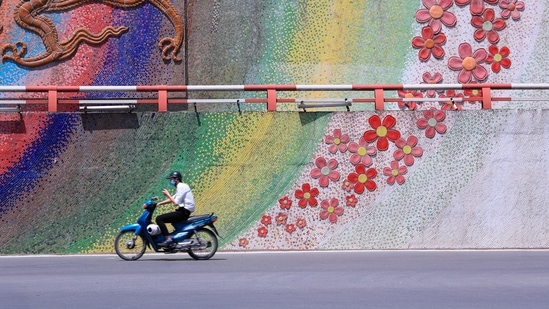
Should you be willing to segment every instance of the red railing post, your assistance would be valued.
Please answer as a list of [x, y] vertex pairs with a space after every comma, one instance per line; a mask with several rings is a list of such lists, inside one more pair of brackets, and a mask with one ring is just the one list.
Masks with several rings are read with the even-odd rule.
[[168, 99], [167, 90], [165, 89], [159, 89], [158, 92], [158, 111], [161, 112], [167, 112], [168, 110]]
[[492, 109], [492, 103], [491, 92], [491, 88], [489, 87], [483, 87], [482, 90], [482, 109]]
[[276, 89], [267, 89], [267, 111], [276, 111], [277, 100], [276, 93]]
[[375, 109], [378, 110], [384, 110], [384, 92], [383, 88], [376, 88], [374, 91], [375, 105]]
[[48, 112], [57, 112], [58, 110], [58, 96], [57, 89], [51, 89], [49, 90], [48, 91]]

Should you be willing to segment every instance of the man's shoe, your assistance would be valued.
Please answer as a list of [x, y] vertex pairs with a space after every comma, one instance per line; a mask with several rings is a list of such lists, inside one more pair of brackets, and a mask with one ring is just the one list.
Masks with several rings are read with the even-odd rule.
[[158, 243], [158, 246], [163, 247], [168, 247], [170, 246], [175, 242], [171, 239], [167, 239], [167, 240], [161, 243]]

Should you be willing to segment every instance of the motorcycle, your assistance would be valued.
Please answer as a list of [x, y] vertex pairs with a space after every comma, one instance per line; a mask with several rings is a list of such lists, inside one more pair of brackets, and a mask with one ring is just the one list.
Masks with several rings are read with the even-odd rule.
[[195, 260], [206, 260], [211, 258], [216, 253], [218, 246], [218, 238], [219, 234], [214, 225], [218, 217], [213, 214], [198, 215], [189, 217], [187, 221], [171, 224], [174, 226], [174, 230], [171, 234], [174, 243], [167, 247], [157, 245], [167, 240], [160, 232], [158, 225], [152, 223], [152, 217], [157, 205], [158, 197], [152, 197], [143, 204], [144, 211], [137, 220], [137, 223], [127, 225], [122, 227], [115, 240], [115, 250], [118, 256], [124, 260], [137, 260], [142, 257], [148, 247], [157, 252], [169, 253], [186, 252]]

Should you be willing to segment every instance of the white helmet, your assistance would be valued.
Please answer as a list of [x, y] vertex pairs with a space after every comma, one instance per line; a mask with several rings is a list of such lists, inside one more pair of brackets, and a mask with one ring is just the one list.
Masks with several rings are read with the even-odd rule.
[[159, 226], [155, 224], [150, 224], [147, 226], [147, 230], [149, 234], [153, 236], [158, 235], [161, 233]]

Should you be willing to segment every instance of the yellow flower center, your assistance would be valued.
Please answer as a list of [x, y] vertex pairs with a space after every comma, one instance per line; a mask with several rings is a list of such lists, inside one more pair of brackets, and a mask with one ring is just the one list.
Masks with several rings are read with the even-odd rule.
[[467, 57], [463, 59], [462, 64], [463, 68], [468, 71], [469, 71], [473, 70], [476, 66], [477, 64], [476, 60], [472, 57]]
[[376, 134], [380, 137], [385, 137], [387, 135], [387, 131], [388, 131], [386, 127], [384, 126], [379, 126], [376, 130]]
[[494, 55], [494, 61], [499, 62], [503, 59], [502, 55], [498, 53], [499, 54]]
[[427, 39], [424, 44], [425, 47], [429, 49], [432, 49], [435, 45], [435, 43], [433, 39]]
[[365, 147], [361, 147], [357, 150], [357, 154], [361, 156], [365, 156], [367, 153], [367, 151]]
[[435, 19], [439, 19], [443, 16], [444, 12], [443, 8], [441, 6], [437, 5], [433, 5], [429, 10], [429, 13], [431, 17]]
[[399, 173], [397, 169], [393, 169], [391, 172], [392, 176], [397, 176]]
[[407, 145], [403, 147], [403, 152], [406, 154], [410, 154], [412, 151], [412, 147], [408, 145]]
[[327, 210], [329, 213], [333, 213], [335, 210], [336, 209], [332, 206], [329, 206]]
[[338, 145], [341, 144], [341, 140], [339, 138], [335, 138], [334, 140], [334, 144]]
[[309, 199], [311, 197], [310, 192], [309, 194], [308, 192], [304, 194], [304, 199]]
[[359, 174], [358, 181], [358, 182], [363, 183], [365, 183], [368, 179], [368, 178], [365, 174], [361, 174], [360, 176]]

